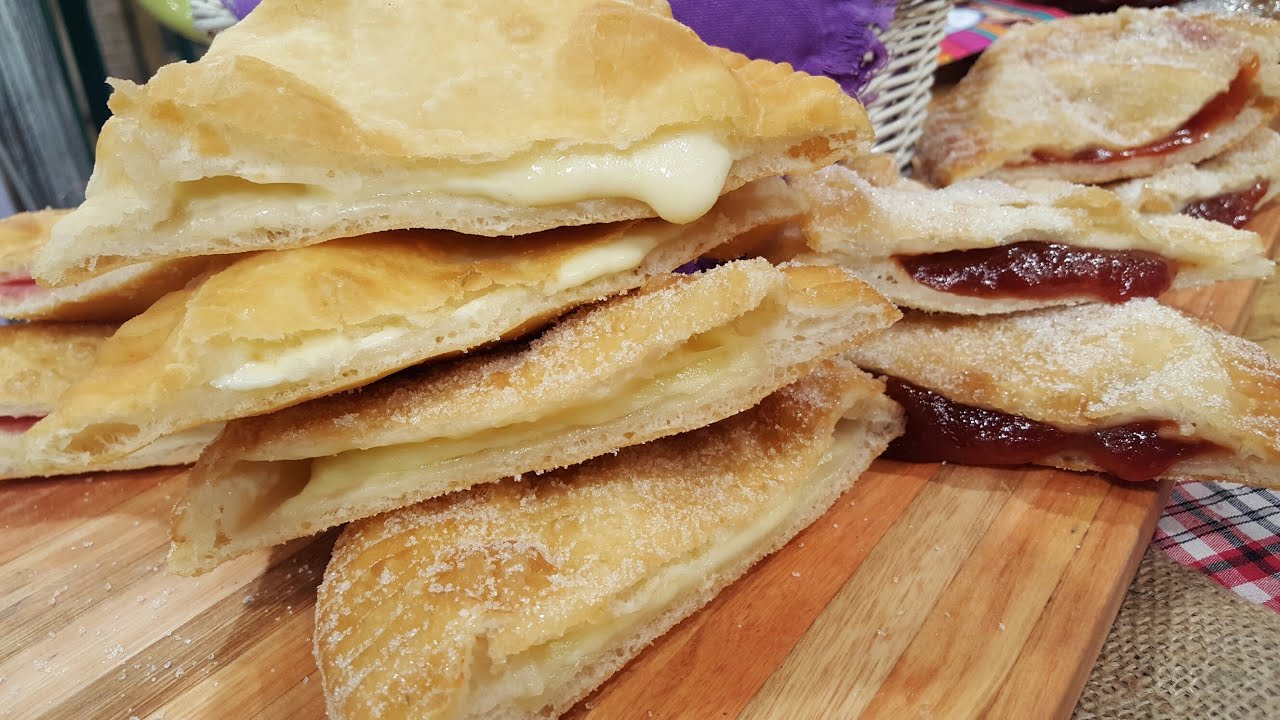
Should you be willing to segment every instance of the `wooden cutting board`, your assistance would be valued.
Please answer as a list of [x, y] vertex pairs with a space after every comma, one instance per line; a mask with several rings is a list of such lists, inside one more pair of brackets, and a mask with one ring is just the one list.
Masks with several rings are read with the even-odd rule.
[[[655, 644], [569, 714], [574, 718], [1060, 718], [1069, 716], [1169, 493], [1168, 484], [1131, 485], [1088, 475], [1042, 470], [972, 468], [879, 461], [823, 518]], [[314, 594], [336, 534], [234, 561], [196, 580], [170, 577], [163, 570], [168, 515], [182, 484], [180, 472], [155, 471], [0, 484], [0, 718], [322, 718], [325, 705], [311, 652]], [[1233, 330], [1247, 321], [1256, 283], [1231, 283], [1175, 297], [1170, 301]], [[1280, 209], [1260, 216], [1254, 227], [1271, 239], [1280, 228]]]

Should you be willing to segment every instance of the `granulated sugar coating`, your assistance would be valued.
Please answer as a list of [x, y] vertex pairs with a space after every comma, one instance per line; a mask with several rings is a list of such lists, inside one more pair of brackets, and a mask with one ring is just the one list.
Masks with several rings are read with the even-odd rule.
[[[519, 415], [535, 416], [546, 405], [563, 405], [568, 394], [621, 370], [642, 371], [634, 366], [642, 358], [657, 359], [694, 334], [714, 328], [757, 306], [769, 292], [781, 286], [784, 278], [761, 259], [719, 268], [695, 279], [675, 276], [659, 279], [639, 297], [607, 300], [618, 312], [599, 312], [586, 307], [565, 319], [520, 351], [496, 353], [485, 363], [465, 359], [443, 364], [429, 364], [383, 384], [239, 423], [232, 430], [243, 445], [243, 456], [253, 460], [319, 456], [356, 447], [376, 447], [422, 439], [421, 425], [437, 425], [445, 415], [451, 422], [459, 421], [458, 406], [474, 406], [477, 411], [464, 426], [451, 426], [450, 435], [461, 435], [494, 424], [493, 414], [514, 416], [508, 422], [519, 422]], [[306, 453], [289, 453], [289, 446], [300, 446]], [[686, 311], [691, 305], [701, 309], [695, 315]]]
[[[1123, 305], [1088, 305], [985, 318], [912, 315], [853, 349], [854, 361], [869, 371], [895, 376], [937, 392], [954, 401], [1022, 416], [1069, 430], [1087, 430], [1149, 420], [1166, 421], [1170, 435], [1211, 442], [1223, 449], [1176, 464], [1169, 473], [1189, 477], [1215, 472], [1261, 484], [1275, 484], [1274, 471], [1280, 460], [1280, 364], [1262, 349], [1150, 300], [1135, 300]], [[1081, 467], [1064, 460], [1059, 466]]]
[[629, 446], [705, 426], [747, 409], [870, 332], [886, 326], [901, 314], [864, 283], [837, 267], [775, 267], [763, 259], [735, 261], [695, 276], [669, 275], [648, 287], [575, 312], [533, 342], [512, 344], [444, 365], [431, 365], [336, 398], [326, 398], [270, 416], [234, 423], [191, 472], [193, 493], [180, 511], [171, 558], [180, 570], [205, 569], [236, 555], [483, 483], [564, 467]]
[[[1206, 159], [1266, 122], [1267, 113], [1251, 105], [1223, 123], [1207, 140], [1187, 145], [1164, 155], [1101, 163], [1033, 162], [1037, 151], [1066, 156], [1087, 148], [1125, 149], [1146, 145], [1168, 136], [1230, 86], [1238, 73], [1256, 57], [1262, 64], [1264, 77], [1275, 72], [1280, 50], [1274, 27], [1267, 28], [1262, 20], [1217, 19], [1212, 16], [1191, 17], [1168, 10], [1138, 10], [1123, 8], [1114, 14], [1088, 15], [1013, 29], [986, 51], [965, 78], [932, 109], [919, 145], [920, 168], [938, 186], [986, 174], [1051, 177], [1094, 183], [1150, 174], [1167, 165]], [[1263, 94], [1275, 89], [1263, 80]]]
[[[900, 427], [897, 410], [881, 397], [878, 384], [843, 362], [829, 364], [809, 378], [767, 398], [755, 408], [710, 427], [636, 447], [549, 475], [482, 486], [349, 526], [337, 545], [318, 598], [316, 649], [332, 717], [446, 716], [464, 706], [476, 713], [499, 704], [532, 716], [547, 705], [563, 710], [670, 625], [706, 601], [713, 593], [817, 516]], [[858, 419], [840, 422], [842, 413]]]
[[[1067, 285], [1060, 293], [1004, 291], [968, 294], [936, 289], [918, 281], [903, 263], [908, 258], [955, 251], [974, 251], [1030, 242], [1061, 244], [1073, 249], [1150, 253], [1176, 263], [1173, 287], [1192, 287], [1228, 279], [1266, 277], [1273, 269], [1258, 234], [1178, 215], [1145, 215], [1126, 205], [1105, 189], [1052, 180], [1025, 181], [1016, 185], [989, 179], [971, 179], [935, 191], [907, 183], [879, 188], [847, 169], [837, 165], [791, 182], [811, 203], [811, 212], [803, 224], [814, 254], [804, 260], [838, 263], [854, 272], [901, 307], [965, 314], [996, 314], [1056, 305], [1092, 302], [1125, 284], [1119, 273], [1100, 273], [1092, 279], [1101, 286], [1091, 293]], [[1046, 284], [1062, 272], [1060, 267], [1035, 273]]]

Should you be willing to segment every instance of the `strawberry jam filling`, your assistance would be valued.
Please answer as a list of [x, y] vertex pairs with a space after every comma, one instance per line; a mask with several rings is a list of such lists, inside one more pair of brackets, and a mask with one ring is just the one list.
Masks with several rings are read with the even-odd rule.
[[21, 417], [0, 417], [0, 433], [14, 433], [19, 434], [25, 432], [42, 418], [38, 416], [25, 416]]
[[1117, 303], [1136, 297], [1155, 297], [1170, 287], [1177, 273], [1177, 264], [1161, 255], [1144, 251], [1095, 249], [1035, 241], [1027, 241], [998, 247], [895, 257], [900, 266], [917, 282], [942, 292], [969, 296], [1038, 299], [1085, 296]]
[[1236, 192], [1217, 195], [1192, 202], [1183, 208], [1182, 214], [1226, 224], [1238, 229], [1242, 227], [1252, 219], [1262, 198], [1266, 196], [1269, 189], [1269, 181], [1261, 180], [1246, 188]]
[[1165, 137], [1145, 145], [1124, 149], [1111, 149], [1100, 147], [1089, 147], [1069, 155], [1062, 155], [1048, 151], [1040, 150], [1033, 153], [1035, 161], [1046, 163], [1082, 163], [1099, 164], [1167, 154], [1203, 141], [1219, 128], [1234, 119], [1257, 95], [1258, 89], [1255, 80], [1260, 68], [1260, 64], [1256, 56], [1241, 69], [1226, 90], [1212, 98], [1182, 126]]
[[1126, 481], [1140, 482], [1158, 477], [1179, 461], [1218, 449], [1213, 443], [1169, 438], [1159, 433], [1163, 424], [1158, 421], [1143, 421], [1088, 431], [1065, 430], [1020, 416], [953, 402], [939, 394], [896, 377], [888, 377], [886, 393], [904, 408], [907, 416], [906, 432], [889, 446], [886, 456], [901, 460], [923, 462], [950, 462], [973, 465], [1019, 465], [1035, 463], [1063, 454], [1086, 457], [1095, 466]]

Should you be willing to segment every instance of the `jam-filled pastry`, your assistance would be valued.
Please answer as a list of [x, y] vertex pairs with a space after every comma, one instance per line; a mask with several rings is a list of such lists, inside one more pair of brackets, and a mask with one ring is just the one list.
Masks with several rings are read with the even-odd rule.
[[791, 266], [778, 270], [763, 259], [737, 261], [694, 275], [675, 275], [570, 316], [533, 341], [450, 362], [427, 365], [343, 395], [322, 398], [269, 415], [232, 422], [189, 475], [189, 491], [175, 516], [170, 568], [181, 573], [201, 572], [237, 555], [481, 483], [568, 466], [625, 447], [705, 426], [747, 409], [868, 334], [886, 327], [901, 315], [876, 292], [844, 270], [828, 266]]
[[1122, 200], [1144, 212], [1155, 213], [1180, 213], [1224, 223], [1239, 228], [1244, 226], [1262, 206], [1280, 191], [1280, 134], [1268, 128], [1260, 128], [1224, 152], [1199, 164], [1181, 164], [1166, 169], [1150, 177], [1133, 179], [1116, 184], [1110, 187]]
[[846, 364], [833, 362], [747, 411], [708, 427], [638, 446], [548, 475], [484, 485], [349, 525], [337, 543], [317, 597], [315, 647], [330, 718], [550, 718], [563, 713], [642, 649], [822, 514], [901, 430], [901, 415], [876, 382]]
[[140, 313], [169, 291], [180, 289], [211, 266], [211, 260], [202, 258], [184, 258], [166, 262], [146, 263], [110, 272], [82, 283], [54, 289], [39, 287], [32, 276], [31, 269], [38, 251], [48, 240], [52, 227], [70, 211], [63, 210], [44, 210], [17, 214], [0, 220], [0, 318], [47, 321], [122, 322]]
[[1268, 20], [1185, 15], [1172, 10], [1121, 9], [1114, 13], [1081, 16], [1014, 28], [994, 43], [955, 88], [938, 102], [927, 118], [919, 147], [919, 168], [938, 186], [983, 175], [1011, 178], [1048, 177], [1090, 184], [1151, 175], [1166, 167], [1209, 159], [1269, 122], [1280, 108], [1280, 23]]
[[868, 148], [873, 133], [863, 107], [831, 80], [709, 46], [675, 20], [662, 0], [628, 3], [603, 0], [478, 0], [474, 2], [329, 0], [300, 9], [293, 0], [264, 0], [246, 20], [218, 36], [200, 61], [165, 66], [143, 87], [117, 80], [84, 205], [60, 225], [37, 267], [38, 277], [57, 285], [140, 260], [291, 247], [390, 229], [435, 228], [488, 236], [516, 235], [565, 226], [657, 217], [684, 224], [704, 214], [720, 195], [755, 179], [814, 169]]
[[995, 314], [1041, 307], [1094, 301], [1121, 302], [1131, 298], [1156, 296], [1168, 289], [1194, 286], [1228, 279], [1266, 277], [1273, 269], [1258, 235], [1216, 223], [1177, 215], [1145, 215], [1121, 203], [1114, 194], [1100, 188], [1055, 181], [1025, 181], [1016, 185], [985, 179], [970, 180], [932, 191], [907, 184], [878, 188], [848, 169], [834, 166], [790, 182], [810, 200], [811, 209], [803, 224], [813, 253], [802, 258], [845, 265], [901, 307], [966, 314]]
[[32, 431], [31, 441], [45, 451], [95, 459], [118, 457], [166, 435], [208, 423], [261, 414], [367, 383], [430, 358], [455, 354], [533, 329], [573, 307], [638, 287], [750, 229], [799, 216], [804, 203], [777, 177], [736, 189], [693, 224], [676, 225], [655, 219], [560, 229], [513, 239], [484, 239], [443, 231], [395, 231], [272, 252], [251, 254], [187, 289], [171, 294], [125, 325], [105, 344], [97, 365], [61, 399], [56, 410]]
[[1099, 470], [1129, 481], [1165, 478], [1230, 481], [1280, 488], [1280, 363], [1261, 348], [1146, 298], [1121, 305], [1094, 304], [995, 317], [972, 317], [914, 314], [855, 347], [851, 355], [860, 367], [887, 377], [888, 394], [904, 406], [908, 420], [906, 433], [890, 448], [889, 455], [903, 459], [994, 465], [1034, 463], [1074, 470]]
[[135, 469], [156, 466], [193, 463], [201, 450], [216, 434], [216, 428], [199, 429], [143, 448], [131, 455], [106, 463], [70, 462], [28, 451], [24, 440], [26, 431], [52, 410], [61, 394], [76, 380], [88, 372], [101, 345], [114, 332], [114, 325], [65, 323], [0, 326], [0, 480], [71, 474], [92, 471]]

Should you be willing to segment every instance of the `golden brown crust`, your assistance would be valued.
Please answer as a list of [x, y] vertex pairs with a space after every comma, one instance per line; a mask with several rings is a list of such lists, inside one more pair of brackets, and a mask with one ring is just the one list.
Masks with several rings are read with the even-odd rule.
[[[710, 427], [636, 447], [540, 478], [486, 485], [349, 526], [340, 539], [318, 595], [315, 650], [332, 719], [396, 715], [410, 710], [420, 718], [467, 717], [524, 718], [556, 716], [651, 642], [819, 515], [900, 429], [900, 417], [870, 380], [835, 362], [748, 411]], [[555, 640], [559, 653], [583, 654], [571, 668], [551, 676], [543, 695], [535, 700], [519, 689], [520, 679], [508, 675]], [[591, 648], [583, 632], [614, 631], [600, 647]], [[821, 465], [828, 450], [840, 458], [835, 468]], [[754, 523], [764, 523], [757, 539], [746, 538]]]
[[61, 457], [48, 457], [29, 450], [22, 434], [0, 434], [0, 480], [50, 477], [95, 472], [109, 472], [194, 464], [204, 448], [218, 435], [219, 426], [195, 429], [161, 439], [127, 456], [103, 463], [84, 464]]
[[[737, 261], [699, 275], [662, 278], [639, 291], [575, 313], [532, 342], [449, 363], [428, 365], [344, 395], [323, 398], [265, 416], [233, 422], [191, 473], [189, 491], [175, 518], [169, 568], [182, 573], [202, 572], [236, 555], [484, 482], [563, 467], [625, 447], [701, 427], [748, 408], [865, 335], [887, 326], [900, 314], [869, 287], [838, 268], [791, 266], [778, 271], [763, 260]], [[434, 464], [415, 457], [412, 471], [369, 458], [368, 448], [410, 448], [435, 448]], [[318, 463], [297, 462], [339, 454], [343, 476], [361, 478], [354, 486], [337, 486]], [[442, 445], [461, 442], [459, 449], [442, 455]]]
[[[48, 414], [69, 386], [90, 371], [101, 346], [115, 330], [113, 325], [65, 323], [0, 326], [0, 417], [39, 417]], [[215, 427], [172, 438], [168, 438], [119, 460], [101, 464], [70, 462], [27, 450], [24, 433], [0, 432], [0, 480], [72, 474], [93, 471], [107, 471], [192, 463], [217, 432]]]
[[1177, 213], [1193, 202], [1243, 190], [1260, 181], [1268, 183], [1268, 189], [1258, 203], [1259, 207], [1280, 191], [1280, 134], [1268, 128], [1260, 128], [1225, 151], [1199, 164], [1179, 164], [1150, 177], [1132, 179], [1109, 187], [1124, 202], [1144, 212], [1153, 213]]
[[186, 290], [171, 294], [125, 325], [106, 345], [94, 371], [76, 385], [32, 438], [43, 451], [97, 458], [119, 457], [159, 437], [190, 427], [263, 413], [366, 383], [427, 359], [461, 352], [537, 326], [572, 307], [637, 287], [753, 227], [797, 216], [804, 206], [779, 178], [768, 178], [730, 193], [700, 220], [681, 227], [656, 220], [562, 229], [516, 239], [486, 240], [439, 231], [405, 231], [342, 240], [246, 257]]
[[790, 182], [809, 199], [810, 211], [803, 224], [814, 254], [800, 256], [807, 261], [836, 262], [848, 268], [900, 306], [965, 314], [993, 314], [1092, 301], [1088, 296], [1030, 299], [968, 297], [936, 290], [914, 281], [893, 257], [996, 247], [1030, 239], [1079, 247], [1152, 252], [1176, 261], [1179, 268], [1174, 287], [1190, 287], [1228, 279], [1266, 277], [1273, 269], [1258, 234], [1184, 216], [1144, 216], [1104, 189], [1055, 181], [1029, 181], [1015, 185], [987, 179], [967, 180], [935, 191], [905, 184], [878, 188], [845, 168], [832, 167]]
[[[31, 288], [9, 293], [0, 288], [0, 318], [34, 321], [85, 322], [107, 322], [120, 323], [139, 314], [168, 292], [183, 288], [187, 283], [216, 264], [225, 264], [225, 261], [206, 258], [183, 258], [166, 262], [140, 264], [104, 274], [81, 283], [60, 288]], [[65, 210], [46, 210], [19, 214], [0, 220], [0, 283], [7, 278], [17, 281], [29, 279], [37, 253], [48, 240], [53, 226], [71, 211]]]
[[1210, 441], [1225, 450], [1172, 466], [1165, 476], [1201, 479], [1224, 479], [1276, 487], [1280, 460], [1280, 363], [1252, 343], [1228, 335], [1151, 300], [1135, 300], [1120, 306], [1089, 305], [986, 318], [914, 314], [850, 351], [856, 363], [871, 371], [895, 376], [936, 391], [957, 402], [1019, 415], [1066, 429], [1094, 429], [1153, 419], [1172, 422], [1182, 437]]
[[102, 344], [115, 330], [115, 326], [102, 324], [32, 324], [0, 326], [0, 417], [44, 416], [52, 411], [58, 399], [71, 384], [88, 373]]
[[[1088, 15], [1014, 28], [986, 51], [964, 79], [931, 110], [919, 146], [919, 167], [934, 184], [944, 185], [1030, 162], [1034, 151], [1043, 150], [1065, 156], [1090, 147], [1125, 148], [1141, 146], [1168, 136], [1225, 89], [1254, 56], [1263, 64], [1259, 79], [1263, 98], [1253, 106], [1260, 114], [1234, 135], [1237, 139], [1275, 115], [1280, 56], [1280, 24], [1263, 21], [1243, 24], [1213, 16], [1187, 16], [1171, 10], [1140, 10], [1123, 8], [1112, 14]], [[1155, 163], [1048, 164], [1016, 169], [1015, 174], [1032, 174], [1093, 183], [1149, 174], [1179, 162], [1198, 162], [1223, 148], [1201, 142]]]
[[[40, 277], [58, 285], [138, 260], [294, 246], [390, 229], [421, 227], [450, 229], [474, 235], [517, 235], [562, 226], [652, 217], [657, 213], [649, 204], [615, 194], [534, 205], [461, 191], [425, 191], [413, 174], [437, 170], [455, 177], [498, 162], [581, 151], [622, 150], [678, 133], [708, 133], [731, 147], [733, 157], [724, 192], [763, 177], [813, 169], [868, 146], [872, 131], [862, 107], [831, 81], [706, 46], [689, 30], [664, 15], [665, 3], [646, 8], [602, 0], [487, 0], [462, 6], [421, 0], [375, 3], [333, 0], [302, 10], [285, 0], [267, 0], [245, 21], [220, 36], [200, 62], [165, 66], [144, 87], [119, 82], [111, 102], [114, 116], [103, 129], [85, 204], [57, 234], [38, 267]], [[182, 212], [200, 182], [228, 203], [194, 215]], [[414, 43], [400, 42], [406, 27], [413, 29]]]
[[1280, 104], [1265, 97], [1243, 110], [1232, 120], [1221, 125], [1208, 138], [1196, 143], [1177, 147], [1169, 152], [1104, 163], [1076, 162], [1032, 163], [1002, 167], [987, 174], [991, 178], [1013, 181], [1042, 179], [1065, 180], [1081, 183], [1102, 184], [1129, 178], [1148, 176], [1181, 164], [1198, 163], [1222, 153], [1271, 121], [1280, 109]]
[[[39, 249], [47, 240], [53, 225], [71, 211], [67, 210], [45, 209], [47, 210], [18, 213], [6, 218], [0, 218], [0, 278], [6, 276], [29, 275], [32, 260]], [[1, 313], [0, 317], [7, 317]]]

